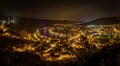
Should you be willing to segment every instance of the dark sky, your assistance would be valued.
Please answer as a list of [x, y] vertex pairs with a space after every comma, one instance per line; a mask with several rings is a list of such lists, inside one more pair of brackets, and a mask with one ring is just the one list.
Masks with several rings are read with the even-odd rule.
[[108, 0], [104, 0], [90, 1], [92, 0], [88, 1], [82, 1], [72, 0], [74, 1], [68, 0], [43, 0], [43, 1], [41, 0], [37, 1], [33, 0], [32, 2], [32, 0], [28, 1], [23, 0], [22, 2], [22, 0], [18, 1], [20, 0], [13, 1], [11, 0], [7, 1], [3, 0], [5, 1], [0, 1], [0, 12], [2, 12], [6, 14], [20, 16], [24, 17], [28, 17], [40, 19], [46, 19], [63, 20], [70, 20], [75, 21], [86, 20], [90, 20], [95, 18], [104, 17], [115, 17], [120, 16], [120, 2], [118, 1], [112, 0], [114, 1]]

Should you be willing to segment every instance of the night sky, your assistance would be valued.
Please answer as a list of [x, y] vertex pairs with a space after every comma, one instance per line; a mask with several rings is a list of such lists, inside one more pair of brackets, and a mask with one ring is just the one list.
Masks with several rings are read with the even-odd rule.
[[0, 0], [0, 12], [10, 15], [20, 16], [23, 17], [27, 17], [41, 19], [59, 20], [67, 20], [76, 21], [87, 20], [91, 20], [96, 18], [105, 17], [119, 17], [120, 15], [120, 1], [118, 1], [112, 0], [114, 1], [108, 0], [97, 0], [96, 2], [94, 1], [80, 1], [72, 0], [74, 1], [66, 0], [46, 0], [42, 1], [42, 0], [37, 1], [33, 0], [27, 1], [18, 0], [14, 1], [10, 0], [6, 1], [2, 1]]

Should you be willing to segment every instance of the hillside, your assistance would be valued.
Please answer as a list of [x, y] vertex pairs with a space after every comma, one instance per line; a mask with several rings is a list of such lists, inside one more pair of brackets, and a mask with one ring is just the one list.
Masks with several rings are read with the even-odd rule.
[[93, 24], [102, 25], [107, 24], [105, 25], [110, 24], [120, 23], [120, 17], [106, 17], [104, 18], [98, 18], [94, 20], [89, 22], [83, 23], [85, 25]]

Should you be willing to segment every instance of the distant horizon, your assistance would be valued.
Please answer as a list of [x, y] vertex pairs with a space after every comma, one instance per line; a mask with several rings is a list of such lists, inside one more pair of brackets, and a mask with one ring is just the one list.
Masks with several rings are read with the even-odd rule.
[[43, 18], [39, 19], [41, 18], [35, 18], [22, 16], [13, 15], [7, 14], [0, 12], [0, 14], [4, 14], [6, 16], [11, 16], [21, 18], [26, 18], [30, 19], [43, 20], [49, 20], [62, 21], [66, 21], [79, 22], [83, 23], [90, 22], [90, 21], [102, 18], [120, 18], [120, 16], [118, 17], [119, 16], [115, 17], [111, 16], [112, 17], [108, 16], [102, 17], [90, 18], [82, 20], [77, 21], [79, 20], [74, 21], [76, 20], [71, 20], [59, 19], [55, 19]]

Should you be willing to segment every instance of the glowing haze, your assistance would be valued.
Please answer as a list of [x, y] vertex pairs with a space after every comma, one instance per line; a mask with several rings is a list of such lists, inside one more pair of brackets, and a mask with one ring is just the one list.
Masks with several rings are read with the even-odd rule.
[[100, 1], [96, 2], [83, 2], [73, 1], [75, 2], [71, 1], [56, 1], [53, 0], [49, 1], [39, 1], [41, 2], [33, 1], [28, 1], [30, 2], [24, 1], [17, 1], [11, 2], [13, 1], [7, 2], [1, 2], [0, 4], [1, 4], [0, 8], [1, 12], [5, 13], [6, 14], [20, 16], [24, 17], [28, 17], [40, 19], [44, 19], [61, 20], [66, 20], [79, 21], [83, 20], [96, 18], [103, 17], [110, 17], [119, 16], [120, 14], [118, 12], [120, 11], [119, 7], [119, 3], [117, 2]]

